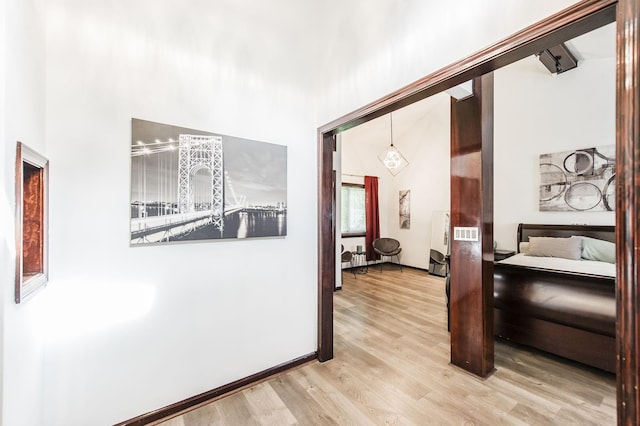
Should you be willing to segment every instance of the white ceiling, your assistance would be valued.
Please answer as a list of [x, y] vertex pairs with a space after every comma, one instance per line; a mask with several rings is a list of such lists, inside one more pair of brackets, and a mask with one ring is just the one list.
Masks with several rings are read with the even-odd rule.
[[565, 43], [578, 60], [592, 60], [612, 58], [616, 55], [616, 28], [615, 23], [612, 23], [571, 40]]

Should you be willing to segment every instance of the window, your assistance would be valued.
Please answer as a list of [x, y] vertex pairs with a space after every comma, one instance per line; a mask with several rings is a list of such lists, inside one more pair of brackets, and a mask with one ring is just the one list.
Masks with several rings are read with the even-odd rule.
[[364, 236], [366, 231], [365, 206], [365, 196], [364, 185], [352, 184], [343, 184], [341, 188], [341, 232], [343, 237]]

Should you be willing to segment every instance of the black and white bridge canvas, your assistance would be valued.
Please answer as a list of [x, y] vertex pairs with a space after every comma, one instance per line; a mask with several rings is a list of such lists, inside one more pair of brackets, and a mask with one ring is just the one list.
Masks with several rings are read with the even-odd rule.
[[615, 144], [563, 152], [544, 154], [540, 155], [540, 188], [539, 211], [613, 211], [615, 207]]
[[130, 243], [134, 245], [183, 241], [285, 236], [287, 227], [287, 146], [278, 145], [147, 121], [133, 118], [132, 123], [131, 156], [131, 209]]

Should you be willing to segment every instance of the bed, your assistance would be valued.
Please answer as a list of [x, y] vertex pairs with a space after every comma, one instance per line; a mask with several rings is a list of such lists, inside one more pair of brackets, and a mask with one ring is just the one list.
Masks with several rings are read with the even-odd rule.
[[[519, 224], [518, 229], [518, 254], [494, 264], [494, 329], [497, 336], [517, 343], [526, 345], [610, 372], [616, 372], [616, 355], [615, 334], [616, 330], [615, 267], [615, 227], [609, 226]], [[571, 244], [571, 256], [565, 256], [559, 260], [545, 252], [544, 245], [559, 242], [566, 246]], [[575, 258], [575, 240], [579, 241], [581, 253], [589, 260]], [[602, 249], [608, 253], [593, 255], [592, 244]], [[572, 257], [568, 263], [576, 265], [577, 269], [567, 266], [564, 258]], [[521, 248], [530, 251], [531, 256], [521, 254]], [[610, 257], [613, 246], [613, 259], [601, 259], [604, 255]], [[534, 252], [542, 247], [542, 253]]]

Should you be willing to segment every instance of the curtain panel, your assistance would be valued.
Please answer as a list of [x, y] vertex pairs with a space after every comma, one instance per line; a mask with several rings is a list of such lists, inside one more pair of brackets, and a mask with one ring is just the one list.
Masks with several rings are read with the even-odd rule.
[[378, 178], [373, 176], [364, 176], [365, 190], [365, 204], [366, 226], [365, 242], [366, 246], [366, 259], [367, 261], [380, 259], [380, 257], [373, 249], [372, 242], [380, 237], [379, 213], [378, 194]]

